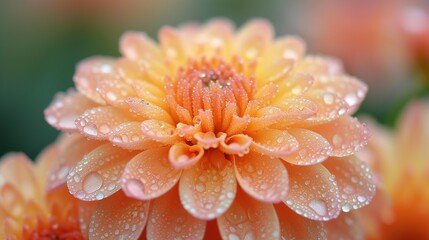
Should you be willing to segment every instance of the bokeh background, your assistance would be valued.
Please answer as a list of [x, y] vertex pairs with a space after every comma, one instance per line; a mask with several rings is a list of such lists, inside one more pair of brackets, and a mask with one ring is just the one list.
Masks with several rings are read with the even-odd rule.
[[427, 1], [371, 0], [329, 0], [311, 1], [273, 0], [269, 1], [251, 0], [236, 1], [222, 0], [30, 0], [0, 0], [0, 132], [0, 156], [10, 151], [21, 151], [33, 158], [48, 144], [58, 136], [58, 132], [44, 121], [43, 111], [58, 91], [65, 91], [73, 86], [72, 79], [76, 64], [81, 60], [93, 55], [103, 55], [118, 56], [118, 41], [121, 34], [128, 30], [143, 31], [156, 39], [158, 29], [164, 25], [176, 26], [189, 21], [204, 22], [214, 17], [227, 17], [239, 26], [251, 18], [264, 17], [273, 23], [277, 35], [300, 35], [307, 43], [309, 52], [338, 57], [342, 59], [348, 72], [367, 82], [370, 87], [367, 99], [358, 113], [369, 115], [388, 126], [393, 126], [397, 115], [408, 101], [426, 95], [429, 83], [429, 22]]

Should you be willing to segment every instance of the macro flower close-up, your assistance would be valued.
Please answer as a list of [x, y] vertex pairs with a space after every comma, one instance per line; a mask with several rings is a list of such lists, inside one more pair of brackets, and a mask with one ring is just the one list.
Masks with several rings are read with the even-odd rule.
[[228, 19], [214, 19], [204, 24], [188, 23], [176, 28], [165, 26], [158, 33], [159, 43], [140, 32], [127, 32], [120, 38], [120, 58], [96, 56], [79, 62], [73, 79], [76, 88], [57, 95], [45, 112], [47, 122], [59, 130], [71, 134], [74, 142], [61, 159], [57, 160], [49, 174], [47, 187], [51, 191], [67, 183], [70, 193], [84, 202], [81, 206], [86, 214], [81, 220], [81, 226], [90, 239], [108, 239], [118, 235], [128, 239], [137, 239], [143, 231], [147, 239], [201, 239], [218, 233], [224, 239], [278, 239], [286, 237], [327, 237], [324, 222], [337, 218], [341, 212], [348, 212], [368, 205], [375, 193], [371, 170], [354, 155], [368, 142], [369, 134], [367, 127], [352, 116], [364, 98], [368, 88], [363, 82], [345, 73], [339, 60], [333, 58], [306, 54], [305, 45], [301, 39], [291, 36], [275, 37], [271, 23], [261, 19], [251, 20], [237, 30]]
[[4, 156], [0, 160], [0, 239], [14, 240], [17, 239], [59, 239], [80, 240], [84, 239], [81, 233], [78, 215], [78, 200], [69, 194], [65, 186], [56, 189], [46, 194], [45, 190], [47, 174], [52, 164], [58, 157], [59, 153], [66, 143], [63, 140], [58, 143], [53, 144], [44, 150], [38, 158], [35, 164], [25, 155], [21, 153], [10, 153]]

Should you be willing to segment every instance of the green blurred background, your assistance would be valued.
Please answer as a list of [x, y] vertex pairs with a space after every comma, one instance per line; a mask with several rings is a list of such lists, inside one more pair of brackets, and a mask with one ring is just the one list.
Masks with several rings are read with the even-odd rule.
[[[230, 18], [238, 27], [251, 18], [262, 17], [271, 21], [275, 27], [277, 35], [296, 34], [303, 36], [308, 42], [309, 51], [331, 54], [331, 51], [317, 46], [317, 36], [311, 35], [319, 27], [315, 12], [321, 6], [313, 6], [312, 2], [275, 0], [268, 1], [254, 0], [239, 1], [219, 0], [125, 0], [121, 1], [105, 0], [0, 0], [0, 129], [1, 135], [0, 156], [10, 151], [21, 151], [33, 158], [48, 144], [58, 136], [58, 132], [45, 122], [43, 112], [58, 91], [64, 91], [74, 86], [72, 79], [76, 64], [81, 60], [93, 55], [105, 55], [118, 56], [118, 40], [123, 31], [132, 30], [144, 31], [156, 39], [157, 30], [165, 24], [176, 26], [188, 21], [205, 22], [211, 18], [221, 16]], [[387, 119], [394, 103], [399, 101], [394, 89], [403, 89], [413, 88], [395, 84], [389, 84], [382, 87], [382, 90], [370, 91], [368, 100], [364, 103], [361, 111], [372, 115], [381, 120]], [[353, 74], [366, 79], [365, 71], [361, 72], [351, 68]], [[320, 26], [329, 29], [330, 25]]]

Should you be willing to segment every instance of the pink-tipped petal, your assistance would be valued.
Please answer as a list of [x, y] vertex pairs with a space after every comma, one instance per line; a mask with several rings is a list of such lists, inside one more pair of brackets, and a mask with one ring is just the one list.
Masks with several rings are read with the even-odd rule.
[[66, 183], [68, 175], [71, 169], [72, 169], [82, 160], [84, 155], [106, 142], [91, 140], [87, 139], [78, 135], [73, 135], [66, 141], [70, 141], [64, 145], [60, 151], [58, 158], [53, 164], [49, 171], [47, 181], [46, 190], [50, 191]]
[[147, 150], [139, 154], [129, 161], [122, 176], [122, 188], [126, 195], [130, 197], [142, 200], [148, 200], [156, 198], [164, 194], [172, 188], [178, 181], [181, 175], [181, 171], [173, 168], [170, 164], [168, 158], [169, 147], [162, 147]]
[[125, 151], [121, 148], [113, 147], [109, 142], [97, 148], [89, 153], [77, 164], [75, 168], [71, 170], [67, 178], [67, 183], [70, 193], [74, 195], [77, 198], [86, 201], [91, 201], [100, 200], [110, 196], [121, 189], [120, 178], [121, 176], [126, 164], [136, 153]]
[[234, 200], [237, 188], [233, 167], [231, 162], [225, 159], [224, 154], [216, 149], [211, 151], [207, 152], [201, 160], [191, 168], [184, 170], [179, 183], [180, 199], [185, 209], [192, 215], [200, 219], [208, 220], [216, 218], [225, 212], [231, 205]]
[[229, 137], [224, 141], [223, 140], [220, 144], [220, 150], [227, 154], [232, 154], [240, 156], [242, 156], [248, 153], [249, 153], [252, 140], [249, 136], [242, 134], [237, 134]]
[[83, 95], [73, 90], [71, 90], [66, 93], [61, 93], [57, 94], [52, 102], [48, 108], [44, 112], [45, 118], [48, 123], [52, 126], [62, 131], [68, 132], [72, 132], [78, 130], [75, 124], [75, 120], [88, 109], [95, 107], [98, 105]]
[[116, 71], [114, 65], [114, 59], [105, 57], [91, 57], [80, 62], [77, 67], [76, 72], [74, 76], [74, 81], [77, 89], [81, 93], [96, 103], [104, 105], [105, 103], [102, 97], [98, 94], [97, 90], [97, 82], [101, 79], [111, 79], [116, 77]]
[[286, 197], [289, 187], [289, 183], [288, 174], [286, 169], [279, 159], [256, 153], [249, 153], [240, 158], [236, 156], [233, 161], [237, 180], [240, 185], [245, 192], [254, 198], [260, 201], [274, 203], [282, 201]]
[[149, 202], [132, 199], [127, 197], [120, 191], [101, 202], [95, 209], [91, 219], [89, 230], [89, 240], [108, 239], [138, 239], [141, 234], [142, 233], [147, 221], [149, 213]]
[[342, 210], [346, 212], [360, 208], [369, 204], [374, 196], [375, 194], [375, 185], [372, 178], [372, 174], [364, 162], [353, 156], [346, 157], [340, 158], [331, 157], [322, 164], [329, 170], [331, 174], [335, 175], [341, 198]]
[[172, 125], [166, 122], [158, 120], [154, 120], [150, 119], [152, 120], [146, 120], [141, 123], [141, 127], [142, 133], [145, 137], [154, 141], [159, 142], [165, 144], [171, 144], [176, 142], [180, 139], [179, 138], [177, 134], [176, 128]]
[[109, 138], [110, 142], [116, 146], [127, 149], [134, 150], [145, 150], [151, 148], [159, 147], [163, 145], [163, 144], [154, 141], [142, 135], [141, 122], [127, 122], [119, 125], [112, 129], [109, 134]]
[[332, 148], [327, 140], [315, 132], [304, 129], [297, 128], [293, 128], [288, 130], [291, 135], [298, 141], [299, 145], [299, 149], [294, 153], [288, 156], [281, 158], [292, 164], [299, 165], [311, 165], [319, 163], [324, 161], [332, 152]]
[[107, 139], [112, 129], [121, 124], [132, 120], [126, 113], [116, 108], [109, 106], [104, 107], [100, 107], [87, 110], [84, 114], [77, 118], [75, 122], [77, 127], [82, 134], [92, 139]]
[[284, 201], [288, 206], [298, 214], [313, 220], [322, 221], [330, 220], [337, 217], [341, 210], [340, 197], [338, 188], [334, 176], [330, 174], [326, 168], [320, 164], [308, 166], [303, 167], [299, 166], [287, 166], [289, 175], [290, 185], [289, 192]]
[[275, 157], [287, 156], [294, 152], [299, 148], [299, 144], [295, 138], [285, 130], [268, 129], [264, 129], [253, 133], [248, 133], [253, 139], [251, 146], [251, 150], [267, 155]]
[[219, 230], [223, 239], [280, 239], [280, 226], [273, 204], [260, 202], [248, 196], [244, 193], [240, 191], [237, 195], [236, 199], [228, 211], [222, 215], [217, 220]]
[[274, 204], [281, 228], [281, 239], [327, 239], [327, 234], [322, 221], [317, 221], [305, 218], [297, 214], [284, 204]]
[[173, 188], [172, 190], [159, 198], [155, 199], [152, 203], [152, 210], [151, 210], [147, 226], [147, 238], [155, 240], [176, 239], [181, 239], [198, 240], [203, 238], [207, 222], [193, 217], [187, 212], [183, 208], [179, 200], [177, 188]]
[[201, 146], [197, 145], [194, 145], [190, 146], [184, 143], [180, 142], [175, 144], [169, 149], [169, 153], [168, 158], [171, 164], [174, 168], [179, 169], [188, 168], [192, 166], [196, 163], [202, 158], [204, 154], [204, 150]]
[[365, 239], [364, 236], [365, 232], [361, 223], [354, 212], [348, 213], [343, 213], [337, 218], [330, 221], [324, 223], [325, 228], [327, 232], [327, 239]]
[[369, 131], [366, 125], [361, 123], [355, 118], [348, 116], [346, 116], [331, 122], [324, 124], [315, 126], [310, 128], [313, 131], [323, 136], [329, 142], [333, 149], [331, 156], [341, 157], [350, 155], [358, 151], [364, 147], [369, 139], [370, 135]]

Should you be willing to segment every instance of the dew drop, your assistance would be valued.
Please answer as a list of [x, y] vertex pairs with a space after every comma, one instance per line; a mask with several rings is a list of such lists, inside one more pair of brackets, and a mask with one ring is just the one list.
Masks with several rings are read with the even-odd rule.
[[358, 100], [356, 95], [354, 93], [350, 93], [346, 95], [345, 100], [349, 106], [352, 106], [357, 103]]
[[333, 103], [334, 99], [334, 97], [332, 93], [325, 93], [323, 99], [326, 105], [327, 104], [329, 105]]
[[344, 204], [342, 207], [342, 211], [344, 212], [348, 212], [352, 209], [351, 208], [350, 204], [346, 203], [348, 204]]
[[101, 176], [96, 172], [92, 172], [85, 176], [84, 180], [83, 181], [83, 189], [87, 194], [92, 193], [100, 189], [103, 183], [103, 180]]
[[83, 128], [84, 133], [85, 133], [92, 136], [96, 136], [98, 134], [98, 130], [92, 125], [88, 125]]
[[198, 183], [195, 187], [195, 189], [199, 192], [204, 192], [205, 190], [205, 185], [202, 183]]
[[100, 193], [97, 194], [95, 198], [97, 199], [95, 200], [100, 200], [104, 198], [104, 194], [100, 192]]
[[101, 125], [99, 129], [102, 134], [106, 134], [110, 132], [110, 127], [108, 125], [104, 124], [102, 125]]
[[319, 215], [321, 216], [325, 216], [327, 213], [327, 209], [326, 205], [322, 200], [316, 199], [311, 201], [310, 200], [309, 207], [312, 209]]
[[358, 197], [357, 195], [357, 200], [362, 203], [366, 201], [367, 200], [366, 197], [359, 195]]
[[229, 240], [240, 240], [240, 238], [235, 234], [234, 233], [230, 233], [228, 237]]
[[139, 196], [143, 196], [145, 195], [144, 190], [144, 188], [140, 181], [133, 179], [127, 181], [126, 186], [127, 192], [134, 196], [139, 197]]

